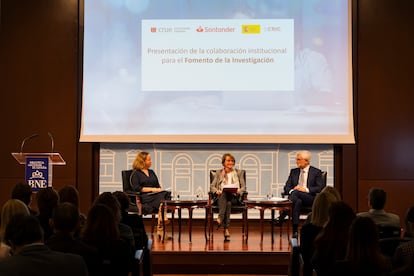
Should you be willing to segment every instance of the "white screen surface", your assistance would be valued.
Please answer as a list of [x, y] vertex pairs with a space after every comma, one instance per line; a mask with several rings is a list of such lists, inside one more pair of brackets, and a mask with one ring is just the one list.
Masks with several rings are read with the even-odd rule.
[[84, 14], [84, 44], [83, 95], [81, 141], [106, 142], [185, 142], [324, 143], [354, 143], [352, 110], [349, 6], [348, 1], [308, 0], [240, 1], [183, 1], [129, 1], [101, 0], [97, 1], [85, 1]]

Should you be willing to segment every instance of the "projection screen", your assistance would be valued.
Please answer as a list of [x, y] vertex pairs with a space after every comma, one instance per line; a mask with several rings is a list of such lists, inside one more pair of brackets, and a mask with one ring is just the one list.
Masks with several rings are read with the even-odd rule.
[[81, 142], [244, 143], [354, 143], [352, 97], [351, 1], [313, 0], [146, 0], [135, 1], [96, 0], [83, 2], [83, 69]]

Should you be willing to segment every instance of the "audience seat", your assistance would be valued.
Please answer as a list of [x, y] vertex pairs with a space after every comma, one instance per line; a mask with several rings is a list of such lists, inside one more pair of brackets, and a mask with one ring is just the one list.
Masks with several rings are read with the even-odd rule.
[[379, 238], [381, 239], [390, 238], [396, 237], [397, 238], [401, 237], [401, 233], [402, 231], [400, 227], [389, 226], [383, 225], [377, 225], [378, 229]]
[[413, 240], [413, 238], [399, 237], [391, 237], [389, 238], [384, 238], [379, 240], [379, 241], [381, 252], [384, 256], [393, 257], [395, 252], [395, 251], [400, 244]]

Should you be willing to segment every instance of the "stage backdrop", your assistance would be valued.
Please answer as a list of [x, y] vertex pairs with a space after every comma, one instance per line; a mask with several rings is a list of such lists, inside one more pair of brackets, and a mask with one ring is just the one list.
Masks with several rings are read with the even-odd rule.
[[[333, 185], [334, 173], [333, 168], [333, 145], [315, 145], [253, 144], [249, 145], [243, 144], [228, 144], [224, 145], [214, 144], [101, 144], [100, 157], [100, 179], [99, 192], [122, 190], [121, 170], [130, 169], [137, 154], [141, 151], [146, 151], [151, 154], [153, 162], [152, 168], [156, 173], [163, 188], [171, 190], [173, 196], [183, 198], [194, 198], [201, 197], [206, 198], [209, 190], [209, 170], [222, 168], [221, 160], [222, 154], [228, 152], [234, 155], [236, 159], [236, 168], [246, 169], [248, 198], [255, 198], [271, 196], [280, 197], [284, 184], [287, 179], [290, 169], [296, 167], [296, 152], [305, 149], [310, 150], [312, 154], [311, 165], [328, 172], [328, 185]], [[249, 213], [249, 217], [258, 217], [258, 211], [253, 210]], [[202, 216], [203, 210], [194, 213], [195, 217]], [[187, 215], [185, 211], [183, 216]]]

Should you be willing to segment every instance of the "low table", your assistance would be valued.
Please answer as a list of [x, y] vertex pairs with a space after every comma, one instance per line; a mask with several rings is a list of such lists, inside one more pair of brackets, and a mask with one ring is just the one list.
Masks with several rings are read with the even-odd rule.
[[[162, 214], [163, 226], [164, 234], [163, 232], [162, 242], [164, 242], [165, 232], [165, 225], [164, 210], [172, 210], [171, 228], [172, 226], [172, 236], [174, 236], [174, 214], [176, 209], [178, 209], [179, 236], [178, 241], [181, 242], [181, 211], [184, 207], [184, 209], [188, 209], [189, 215], [188, 223], [189, 233], [189, 241], [192, 242], [191, 238], [192, 228], [192, 216], [194, 208], [205, 208], [206, 212], [206, 217], [205, 222], [207, 225], [209, 212], [208, 207], [208, 200], [199, 199], [191, 200], [184, 200], [180, 199], [174, 200], [166, 200], [162, 201]], [[205, 238], [207, 242], [207, 234], [205, 229]]]
[[[245, 237], [246, 242], [248, 238], [248, 219], [247, 215], [248, 209], [252, 209], [252, 208], [260, 210], [260, 218], [261, 238], [261, 242], [263, 242], [264, 220], [264, 214], [265, 210], [270, 209], [271, 211], [271, 242], [274, 243], [274, 218], [275, 210], [278, 210], [280, 213], [284, 211], [288, 211], [290, 219], [292, 216], [292, 201], [283, 198], [271, 199], [264, 198], [262, 199], [248, 199], [244, 201], [245, 207], [244, 221]], [[288, 229], [287, 227], [288, 235], [288, 240], [290, 239], [289, 222], [288, 223]], [[280, 238], [282, 238], [282, 229], [280, 226]]]

